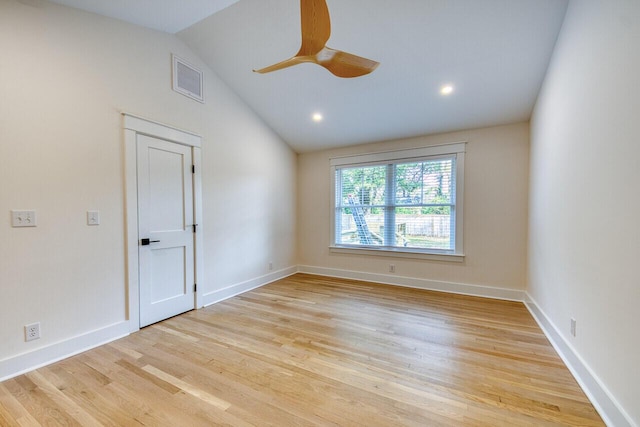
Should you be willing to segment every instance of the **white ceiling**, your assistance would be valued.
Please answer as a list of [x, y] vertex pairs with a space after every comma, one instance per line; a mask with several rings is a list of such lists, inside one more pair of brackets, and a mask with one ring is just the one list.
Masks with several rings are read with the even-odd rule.
[[221, 10], [238, 1], [239, 0], [49, 0], [53, 2], [76, 8], [165, 32], [176, 33]]
[[[177, 33], [267, 124], [298, 152], [516, 122], [529, 119], [546, 71], [567, 5], [567, 0], [327, 0], [332, 22], [332, 33], [327, 46], [379, 61], [381, 65], [372, 74], [353, 79], [340, 79], [314, 64], [305, 64], [263, 75], [251, 71], [293, 56], [300, 47], [300, 0], [241, 0], [229, 6], [235, 0], [53, 0], [63, 3], [148, 26], [174, 32], [181, 27], [190, 26]], [[455, 92], [448, 97], [440, 96], [439, 89], [445, 83], [454, 84]], [[323, 113], [325, 120], [315, 124], [310, 117], [315, 112]], [[193, 13], [186, 19], [176, 10], [187, 10]], [[160, 16], [168, 12], [172, 18], [167, 22]]]

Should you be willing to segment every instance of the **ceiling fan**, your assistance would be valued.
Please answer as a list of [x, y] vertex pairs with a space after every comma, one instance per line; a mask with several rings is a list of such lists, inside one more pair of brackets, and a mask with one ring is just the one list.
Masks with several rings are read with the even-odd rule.
[[330, 37], [331, 29], [330, 18], [326, 0], [300, 0], [301, 10], [302, 46], [294, 57], [264, 68], [254, 71], [258, 73], [267, 73], [307, 62], [318, 64], [325, 68], [338, 77], [349, 78], [362, 76], [370, 73], [375, 70], [379, 63], [375, 61], [357, 56], [349, 53], [327, 47], [326, 43]]

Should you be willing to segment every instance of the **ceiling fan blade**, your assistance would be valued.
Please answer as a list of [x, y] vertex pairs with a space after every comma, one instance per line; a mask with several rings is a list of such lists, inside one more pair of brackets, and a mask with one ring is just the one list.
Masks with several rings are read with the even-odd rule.
[[362, 76], [370, 73], [378, 67], [379, 63], [375, 61], [345, 52], [328, 48], [326, 48], [317, 55], [317, 63], [325, 68], [338, 77], [349, 78]]
[[301, 48], [294, 57], [270, 66], [253, 71], [259, 73], [266, 73], [289, 67], [306, 62], [311, 62], [322, 66], [338, 77], [349, 78], [362, 76], [370, 73], [378, 67], [379, 63], [375, 61], [348, 53], [326, 47], [331, 31], [330, 18], [326, 0], [300, 0], [302, 39]]
[[258, 70], [253, 70], [254, 72], [263, 74], [293, 66], [305, 62], [310, 62], [308, 58], [298, 57], [296, 56], [272, 65]]
[[300, 50], [296, 56], [306, 56], [315, 55], [323, 49], [330, 36], [331, 30], [329, 11], [325, 0], [300, 0], [301, 13], [302, 43]]

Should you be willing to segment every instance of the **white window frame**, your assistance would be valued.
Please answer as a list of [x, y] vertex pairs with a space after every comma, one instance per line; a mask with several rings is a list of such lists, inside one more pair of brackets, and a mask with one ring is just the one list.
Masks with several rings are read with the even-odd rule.
[[[464, 211], [464, 172], [466, 141], [411, 149], [371, 153], [331, 158], [330, 163], [332, 185], [331, 186], [331, 225], [330, 252], [341, 253], [413, 258], [460, 262], [464, 261], [463, 215]], [[336, 243], [336, 187], [336, 170], [351, 167], [361, 167], [384, 164], [388, 162], [396, 163], [436, 159], [444, 156], [454, 156], [456, 165], [455, 176], [455, 231], [455, 250], [446, 250], [415, 248], [363, 246], [352, 244], [344, 244]]]

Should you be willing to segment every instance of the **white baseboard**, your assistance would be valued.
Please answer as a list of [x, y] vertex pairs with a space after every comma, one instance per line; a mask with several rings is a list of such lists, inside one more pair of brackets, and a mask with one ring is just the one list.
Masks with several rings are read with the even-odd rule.
[[277, 280], [279, 280], [292, 275], [298, 272], [297, 266], [293, 266], [270, 273], [266, 275], [262, 276], [229, 286], [204, 295], [203, 298], [203, 304], [205, 307], [222, 301], [254, 289], [261, 287]]
[[10, 357], [0, 361], [0, 382], [64, 359], [123, 337], [129, 335], [129, 321], [124, 321], [109, 326], [92, 331], [43, 347], [24, 353]]
[[585, 362], [580, 355], [559, 331], [557, 327], [542, 310], [529, 294], [525, 293], [524, 303], [561, 358], [607, 425], [611, 427], [638, 427], [611, 393]]
[[514, 301], [523, 301], [524, 297], [524, 291], [510, 289], [476, 285], [431, 280], [409, 277], [345, 270], [299, 265], [298, 271], [304, 273], [325, 276], [358, 280], [420, 289], [475, 296]]

